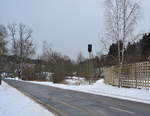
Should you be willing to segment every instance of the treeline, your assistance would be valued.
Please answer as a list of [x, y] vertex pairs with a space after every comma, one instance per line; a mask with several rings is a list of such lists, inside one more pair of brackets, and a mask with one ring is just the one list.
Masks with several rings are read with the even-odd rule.
[[4, 73], [11, 77], [17, 77], [24, 80], [40, 80], [44, 81], [45, 80], [52, 81], [55, 83], [60, 82], [64, 80], [66, 76], [71, 76], [75, 70], [74, 67], [75, 67], [75, 63], [67, 56], [60, 53], [52, 49], [51, 46], [46, 45], [46, 42], [43, 43], [43, 53], [36, 58], [32, 59], [35, 54], [35, 43], [33, 42], [32, 35], [33, 31], [25, 25], [21, 23], [22, 24], [10, 24], [6, 27], [2, 25], [0, 25], [0, 73], [2, 74]]
[[[33, 57], [36, 53], [35, 52], [35, 43], [33, 42], [32, 35], [33, 31], [25, 25], [23, 24], [10, 24], [6, 27], [0, 24], [0, 73], [2, 74], [4, 73], [11, 77], [17, 77], [24, 80], [33, 80], [52, 81], [56, 83], [62, 82], [67, 76], [76, 76], [85, 78], [91, 83], [96, 80], [102, 77], [103, 77], [103, 68], [118, 64], [118, 42], [119, 42], [120, 48], [123, 46], [122, 41], [119, 41], [116, 43], [111, 44], [109, 48], [108, 54], [105, 55], [101, 54], [95, 56], [94, 55], [92, 59], [90, 59], [83, 57], [82, 53], [79, 53], [76, 61], [74, 61], [70, 58], [69, 57], [58, 52], [53, 49], [51, 45], [47, 44], [47, 42], [43, 42], [43, 49], [42, 54], [37, 57], [33, 59]], [[148, 34], [144, 34], [141, 40], [132, 43], [128, 43], [127, 47], [125, 49], [124, 54], [124, 63], [131, 63], [150, 60], [150, 33]]]
[[33, 31], [25, 25], [23, 24], [10, 24], [6, 27], [0, 24], [0, 73], [3, 74], [3, 73], [8, 74], [5, 76], [16, 77], [17, 77], [24, 80], [36, 80], [49, 81], [53, 81], [54, 83], [58, 83], [63, 81], [67, 76], [77, 76], [85, 78], [88, 80], [91, 80], [91, 77], [95, 77], [96, 75], [97, 74], [93, 73], [95, 68], [97, 68], [96, 64], [94, 59], [88, 60], [90, 59], [83, 58], [82, 54], [80, 53], [78, 57], [77, 61], [74, 61], [67, 56], [60, 53], [54, 50], [51, 45], [47, 44], [47, 42], [43, 42], [43, 45], [42, 54], [38, 56], [39, 57], [33, 59], [33, 55], [34, 57], [36, 55], [35, 50], [35, 44], [33, 41], [32, 37]]
[[[90, 77], [93, 78], [102, 78], [103, 76], [103, 70], [105, 67], [109, 67], [115, 65], [120, 65], [118, 61], [118, 56], [120, 53], [120, 60], [121, 58], [121, 50], [118, 54], [118, 44], [120, 48], [121, 49], [122, 49], [123, 45], [122, 41], [118, 41], [118, 42], [114, 43], [112, 43], [109, 47], [108, 53], [104, 55], [105, 54], [100, 54], [92, 58], [90, 61], [92, 63], [91, 67], [92, 71], [92, 75]], [[139, 40], [135, 41], [132, 43], [129, 42], [126, 47], [124, 53], [124, 64], [135, 63], [137, 62], [148, 61], [150, 60], [150, 33], [143, 34], [142, 38]], [[89, 77], [90, 70], [89, 72], [88, 68], [88, 64], [89, 60], [84, 58], [80, 53], [78, 57], [78, 66], [77, 71], [79, 75], [85, 77]], [[119, 44], [117, 43], [119, 42]]]
[[[124, 64], [133, 63], [137, 62], [146, 61], [150, 60], [150, 33], [146, 34], [144, 34], [142, 38], [143, 39], [141, 39], [136, 42], [130, 43], [130, 42], [128, 43], [126, 49], [125, 47], [124, 56]], [[110, 66], [119, 64], [118, 63], [118, 42], [120, 42], [120, 48], [122, 48], [122, 41], [118, 41], [117, 43], [114, 43], [110, 45], [109, 50], [107, 55], [103, 56], [103, 62], [105, 65], [106, 66]]]

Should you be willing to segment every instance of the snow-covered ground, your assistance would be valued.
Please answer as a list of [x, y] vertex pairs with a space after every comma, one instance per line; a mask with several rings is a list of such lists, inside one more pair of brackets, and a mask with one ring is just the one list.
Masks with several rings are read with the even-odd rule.
[[[104, 80], [102, 79], [100, 80], [99, 80], [95, 83], [92, 85], [73, 85], [59, 84], [55, 84], [51, 82], [40, 82], [30, 81], [28, 82], [39, 84], [51, 86], [60, 88], [65, 89], [78, 91], [90, 93], [94, 94], [99, 95], [107, 96], [117, 98], [128, 100], [135, 101], [139, 102], [146, 103], [150, 104], [150, 90], [141, 89], [127, 88], [120, 88], [113, 86], [104, 84]], [[75, 82], [70, 82], [70, 79], [69, 81], [70, 83], [74, 83]]]
[[87, 85], [89, 83], [84, 79], [86, 78], [78, 77], [72, 76], [74, 77], [67, 77], [67, 80], [66, 78], [64, 82], [68, 84], [69, 85]]
[[35, 102], [33, 101], [29, 98], [25, 96], [17, 90], [11, 87], [7, 84], [4, 82], [3, 81], [1, 86], [0, 84], [0, 116], [54, 116], [54, 114], [53, 114], [47, 110], [46, 109]]

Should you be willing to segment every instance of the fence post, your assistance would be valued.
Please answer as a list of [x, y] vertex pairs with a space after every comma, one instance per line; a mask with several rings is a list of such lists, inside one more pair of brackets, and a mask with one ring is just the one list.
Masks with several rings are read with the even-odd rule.
[[137, 78], [137, 73], [136, 72], [137, 64], [135, 64], [135, 73], [136, 85], [136, 89], [137, 87], [137, 81], [138, 83]]

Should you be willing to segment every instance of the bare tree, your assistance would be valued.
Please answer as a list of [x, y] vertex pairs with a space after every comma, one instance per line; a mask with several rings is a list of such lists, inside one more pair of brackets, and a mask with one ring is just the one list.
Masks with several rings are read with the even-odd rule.
[[[105, 0], [106, 10], [105, 16], [106, 18], [106, 28], [105, 37], [103, 40], [105, 43], [105, 39], [106, 37], [108, 41], [112, 43], [114, 42], [118, 44], [118, 56], [117, 61], [118, 59], [118, 64], [120, 64], [120, 68], [118, 72], [119, 78], [118, 83], [119, 81], [119, 86], [123, 85], [122, 84], [122, 78], [124, 78], [123, 71], [122, 72], [123, 68], [124, 60], [125, 50], [128, 42], [130, 42], [134, 40], [130, 38], [133, 38], [133, 32], [137, 23], [139, 15], [140, 8], [139, 1], [137, 0]], [[120, 44], [122, 44], [121, 46], [120, 48]]]
[[[80, 52], [77, 57], [78, 71], [77, 72], [78, 76], [83, 76], [82, 71], [83, 73], [83, 62], [85, 59], [81, 52]], [[84, 70], [85, 70], [85, 69], [84, 68]]]
[[[106, 26], [105, 39], [104, 37], [101, 41], [106, 43], [106, 40], [108, 43], [108, 41], [112, 43], [113, 42], [117, 42], [118, 44], [118, 64], [123, 64], [124, 62], [124, 54], [126, 46], [129, 41], [133, 41], [134, 40], [130, 38], [132, 38], [134, 29], [137, 23], [137, 20], [139, 16], [140, 7], [139, 2], [138, 0], [105, 0], [106, 9], [105, 18]], [[120, 42], [124, 43], [122, 48], [120, 48]]]
[[44, 43], [43, 41], [43, 50], [42, 59], [47, 62], [49, 69], [48, 71], [51, 73], [53, 73], [53, 82], [55, 83], [60, 82], [64, 79], [65, 75], [64, 77], [64, 73], [63, 69], [64, 70], [62, 58], [62, 55], [54, 50], [55, 49], [52, 49], [51, 45], [47, 44], [46, 40]]
[[5, 64], [2, 60], [2, 55], [6, 53], [7, 51], [6, 45], [7, 43], [6, 39], [7, 35], [7, 31], [5, 27], [2, 25], [0, 25], [0, 86], [1, 84], [1, 75], [2, 69], [3, 69]]
[[56, 51], [52, 48], [52, 44], [47, 44], [47, 42], [43, 42], [43, 49], [42, 60], [43, 60], [47, 62], [48, 72], [53, 74], [52, 76], [52, 80], [54, 83], [58, 83], [63, 81], [66, 77], [66, 76], [70, 75], [69, 76], [73, 74], [74, 70], [74, 66], [72, 61], [68, 56], [64, 55], [63, 55], [60, 53]]
[[12, 49], [12, 54], [15, 55], [17, 60], [18, 66], [17, 71], [18, 69], [18, 76], [21, 78], [23, 78], [23, 70], [25, 67], [25, 60], [30, 57], [35, 53], [35, 47], [33, 43], [32, 34], [33, 31], [25, 26], [24, 24], [20, 23], [21, 24], [16, 25], [18, 24], [10, 24], [8, 25], [9, 33], [12, 39], [12, 46], [11, 51]]
[[6, 28], [2, 25], [0, 25], [0, 55], [2, 55], [6, 53], [7, 51], [6, 45], [7, 43], [6, 38], [8, 35]]
[[81, 52], [80, 52], [77, 57], [77, 63], [80, 63], [84, 61], [85, 59]]

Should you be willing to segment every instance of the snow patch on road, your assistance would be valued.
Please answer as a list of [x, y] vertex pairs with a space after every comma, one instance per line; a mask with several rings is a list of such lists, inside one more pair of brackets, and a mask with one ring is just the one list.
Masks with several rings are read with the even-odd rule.
[[43, 107], [38, 104], [22, 94], [17, 90], [11, 87], [7, 84], [4, 82], [3, 81], [1, 86], [0, 84], [0, 116], [54, 116], [54, 114], [53, 114], [47, 110]]

